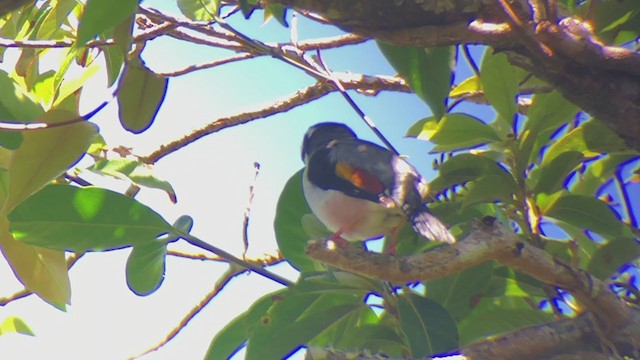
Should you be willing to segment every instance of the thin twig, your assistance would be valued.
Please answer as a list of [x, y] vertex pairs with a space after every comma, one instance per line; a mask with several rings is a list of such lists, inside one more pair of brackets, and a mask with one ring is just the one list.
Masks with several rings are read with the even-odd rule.
[[193, 307], [191, 311], [181, 320], [177, 326], [173, 328], [169, 334], [162, 340], [148, 349], [138, 355], [128, 358], [131, 360], [139, 358], [150, 353], [158, 350], [169, 342], [178, 335], [179, 332], [186, 327], [191, 320], [205, 307], [210, 303], [212, 299], [220, 293], [232, 278], [245, 271], [246, 270], [239, 270], [232, 266], [223, 274], [219, 279], [211, 291], [205, 295], [203, 299], [199, 301], [197, 305]]
[[223, 258], [230, 262], [240, 266], [241, 267], [261, 275], [282, 285], [287, 286], [292, 286], [293, 282], [252, 263], [242, 260], [223, 250], [205, 242], [192, 235], [184, 233], [177, 234], [183, 239], [192, 245], [202, 249], [206, 250]]
[[365, 123], [385, 145], [386, 147], [397, 155], [400, 153], [395, 148], [379, 130], [371, 118], [368, 117], [349, 95], [340, 81], [328, 67], [324, 61], [319, 50], [317, 50], [317, 57], [322, 69], [326, 75], [326, 77], [332, 81], [338, 89], [343, 98]]

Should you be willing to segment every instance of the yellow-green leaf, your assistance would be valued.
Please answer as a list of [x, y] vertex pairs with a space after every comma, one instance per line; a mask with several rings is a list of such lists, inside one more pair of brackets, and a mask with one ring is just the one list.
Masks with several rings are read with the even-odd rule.
[[32, 331], [29, 327], [22, 319], [14, 316], [8, 316], [0, 325], [0, 335], [11, 333], [17, 333], [26, 335], [30, 335], [32, 336], [36, 334]]
[[71, 289], [64, 252], [42, 248], [26, 244], [16, 240], [8, 231], [8, 225], [6, 219], [2, 219], [0, 223], [0, 246], [3, 254], [19, 281], [28, 289], [46, 301], [58, 308], [64, 310], [66, 305], [70, 303]]
[[[4, 214], [8, 213], [15, 205], [47, 184], [65, 171], [78, 160], [88, 148], [97, 132], [97, 128], [94, 124], [87, 122], [81, 122], [70, 125], [47, 129], [26, 131], [21, 147], [13, 152], [10, 162], [8, 178], [8, 197], [2, 209]], [[52, 123], [77, 117], [75, 113], [59, 110], [53, 110], [44, 115], [42, 121]]]

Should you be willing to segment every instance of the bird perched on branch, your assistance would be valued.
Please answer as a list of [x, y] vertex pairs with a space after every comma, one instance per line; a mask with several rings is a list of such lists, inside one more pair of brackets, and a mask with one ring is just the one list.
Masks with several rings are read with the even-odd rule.
[[305, 166], [303, 177], [303, 189], [304, 195], [312, 211], [325, 226], [334, 233], [330, 239], [338, 241], [362, 241], [386, 235], [392, 235], [392, 243], [386, 252], [394, 252], [398, 233], [406, 221], [410, 222], [417, 233], [432, 241], [454, 243], [455, 239], [441, 222], [430, 213], [423, 200], [428, 191], [428, 184], [408, 162], [392, 152], [378, 145], [358, 138], [352, 130], [344, 124], [327, 122], [315, 125], [309, 128], [304, 137], [302, 148], [302, 156]]

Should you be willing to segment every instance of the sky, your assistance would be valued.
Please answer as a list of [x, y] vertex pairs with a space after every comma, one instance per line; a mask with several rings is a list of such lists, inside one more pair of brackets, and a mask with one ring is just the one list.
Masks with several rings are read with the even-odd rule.
[[[301, 167], [300, 145], [305, 129], [319, 121], [347, 122], [363, 139], [378, 140], [337, 93], [282, 114], [224, 130], [206, 137], [159, 161], [155, 167], [155, 175], [172, 183], [179, 202], [173, 205], [164, 192], [144, 188], [136, 198], [154, 209], [170, 222], [185, 214], [192, 216], [195, 222], [192, 234], [237, 256], [242, 254], [242, 221], [254, 175], [254, 161], [262, 165], [256, 182], [249, 232], [249, 257], [275, 252], [277, 248], [273, 231], [273, 218], [277, 200], [284, 183]], [[0, 309], [0, 320], [10, 315], [22, 318], [35, 333], [35, 337], [13, 334], [0, 336], [2, 358], [21, 359], [62, 358], [124, 359], [140, 353], [164, 338], [210, 289], [227, 267], [223, 264], [168, 257], [165, 281], [158, 291], [146, 297], [138, 297], [126, 287], [125, 265], [129, 249], [87, 254], [71, 269], [72, 303], [65, 312], [57, 310], [35, 296], [15, 301]], [[152, 127], [141, 135], [130, 134], [121, 128], [117, 119], [117, 105], [113, 101], [93, 119], [110, 147], [121, 145], [132, 147], [135, 154], [146, 155], [160, 146], [221, 117], [259, 108], [315, 82], [302, 72], [271, 58], [263, 57], [210, 69], [171, 79], [165, 100]], [[214, 334], [261, 296], [281, 286], [254, 273], [237, 277], [169, 344], [142, 359], [198, 359], [204, 355]], [[402, 140], [405, 130], [417, 120], [430, 115], [428, 107], [413, 95], [382, 93], [374, 98], [352, 93], [354, 99], [395, 146], [428, 178], [434, 177], [428, 143], [416, 140]], [[228, 52], [189, 45], [167, 38], [159, 38], [148, 43], [142, 55], [148, 67], [160, 73], [228, 56]], [[322, 53], [331, 70], [391, 75], [395, 73], [380, 54], [374, 42]], [[248, 22], [235, 15], [231, 22], [239, 30], [265, 41], [289, 41], [289, 30], [274, 21], [262, 25], [262, 13], [255, 13]], [[105, 77], [100, 74], [91, 79], [82, 96], [81, 113], [88, 112], [108, 97]], [[300, 40], [342, 34], [337, 28], [317, 25], [300, 17], [298, 28]], [[0, 293], [4, 296], [21, 289], [5, 262], [0, 262]], [[83, 173], [84, 178], [97, 185], [123, 192], [129, 183]], [[294, 280], [298, 273], [285, 263], [271, 270]], [[159, 0], [144, 4], [178, 15], [178, 10]], [[197, 253], [202, 252], [184, 244], [175, 244], [174, 249]], [[77, 166], [90, 165], [85, 160]]]

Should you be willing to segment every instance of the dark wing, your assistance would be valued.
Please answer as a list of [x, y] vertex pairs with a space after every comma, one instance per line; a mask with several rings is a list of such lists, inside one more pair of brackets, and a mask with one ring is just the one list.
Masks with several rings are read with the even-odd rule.
[[394, 164], [400, 162], [410, 171], [414, 181], [410, 186], [414, 187], [414, 183], [418, 176], [414, 169], [400, 158], [388, 150], [372, 143], [360, 140], [334, 141], [329, 147], [321, 149], [313, 153], [309, 159], [308, 168], [308, 175], [311, 181], [323, 189], [334, 189], [345, 193], [351, 196], [381, 203], [381, 198], [391, 198], [397, 203], [403, 203], [405, 199], [395, 198], [394, 193], [399, 179]]

